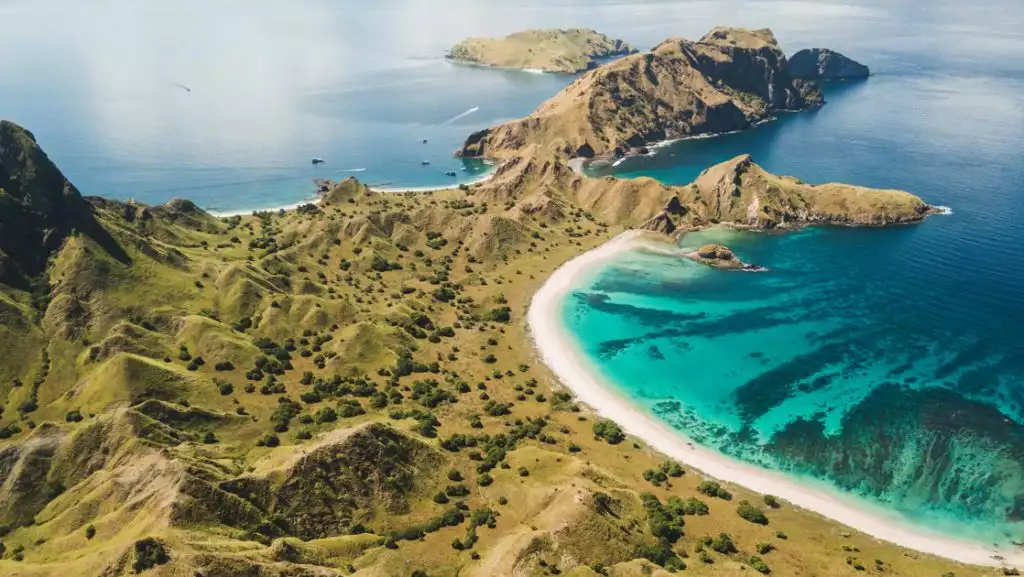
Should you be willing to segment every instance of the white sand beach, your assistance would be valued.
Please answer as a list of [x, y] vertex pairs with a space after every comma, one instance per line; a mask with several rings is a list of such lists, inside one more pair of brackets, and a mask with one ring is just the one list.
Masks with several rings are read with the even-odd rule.
[[641, 439], [657, 450], [714, 478], [739, 485], [759, 493], [774, 495], [802, 508], [815, 512], [869, 535], [911, 549], [961, 562], [980, 565], [1024, 567], [1024, 552], [1018, 548], [986, 546], [924, 531], [879, 506], [846, 496], [815, 483], [804, 483], [782, 474], [744, 463], [691, 443], [682, 435], [621, 395], [596, 371], [561, 322], [561, 304], [565, 295], [593, 265], [646, 242], [643, 238], [650, 233], [629, 230], [605, 244], [570, 261], [557, 269], [533, 297], [528, 314], [528, 324], [540, 357], [578, 398], [604, 417], [614, 420], [630, 434]]

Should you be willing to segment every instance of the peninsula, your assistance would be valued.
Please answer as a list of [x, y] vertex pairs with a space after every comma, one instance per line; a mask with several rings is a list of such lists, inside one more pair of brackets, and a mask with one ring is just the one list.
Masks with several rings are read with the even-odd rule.
[[636, 53], [636, 49], [619, 39], [614, 39], [590, 29], [575, 28], [571, 29], [524, 30], [502, 38], [472, 37], [461, 42], [449, 50], [447, 58], [452, 61], [479, 65], [559, 73], [575, 74], [596, 67], [600, 60]]
[[556, 153], [569, 158], [615, 157], [640, 152], [646, 145], [664, 140], [748, 129], [782, 111], [800, 111], [820, 106], [825, 101], [816, 83], [791, 78], [788, 63], [771, 30], [716, 28], [696, 42], [675, 38], [666, 40], [647, 53], [628, 56], [584, 74], [526, 118], [470, 135], [460, 155], [505, 158], [542, 151]]

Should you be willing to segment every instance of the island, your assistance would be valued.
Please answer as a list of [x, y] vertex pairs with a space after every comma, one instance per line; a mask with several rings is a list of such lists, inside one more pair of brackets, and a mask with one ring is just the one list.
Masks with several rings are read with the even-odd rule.
[[789, 59], [789, 69], [792, 77], [804, 80], [811, 80], [832, 81], [862, 79], [871, 75], [868, 67], [835, 51], [822, 48], [800, 50]]
[[[568, 164], [585, 143], [596, 155], [630, 140], [746, 125], [777, 110], [815, 106], [821, 94], [787, 77], [771, 33], [721, 28], [698, 43], [672, 40], [649, 55], [635, 55], [585, 74], [556, 99], [582, 91], [602, 129], [582, 111], [545, 124], [550, 110], [471, 139], [465, 148], [501, 162], [491, 179], [477, 184], [425, 192], [385, 193], [352, 178], [317, 182], [319, 201], [294, 208], [218, 218], [185, 199], [157, 206], [82, 195], [23, 127], [0, 121], [0, 523], [0, 574], [23, 575], [482, 575], [661, 575], [686, 569], [783, 575], [848, 575], [863, 563], [891, 575], [990, 575], [993, 571], [903, 549], [884, 523], [855, 531], [827, 518], [830, 501], [811, 512], [781, 498], [708, 476], [718, 462], [672, 435], [655, 438], [597, 412], [577, 381], [563, 381], [548, 361], [573, 362], [564, 340], [528, 317], [559, 318], [554, 309], [535, 306], [535, 295], [560, 303], [551, 288], [622, 235], [668, 234], [722, 223], [762, 229], [818, 224], [881, 225], [923, 220], [933, 209], [911, 193], [840, 185], [812, 185], [770, 174], [745, 155], [712, 166], [688, 186], [667, 186], [652, 179], [587, 178]], [[636, 117], [602, 106], [633, 97]], [[946, 548], [973, 563], [999, 565]], [[612, 93], [631, 84], [642, 87], [630, 95]]]
[[809, 110], [825, 102], [817, 83], [791, 78], [786, 58], [771, 30], [716, 28], [696, 42], [677, 38], [665, 40], [648, 53], [630, 55], [586, 73], [542, 105], [531, 116], [471, 135], [460, 152], [461, 156], [503, 158], [530, 153], [531, 149], [556, 151], [569, 157], [611, 158], [640, 153], [647, 145], [666, 140], [744, 130], [773, 117], [779, 112]]
[[514, 33], [502, 38], [475, 37], [466, 39], [450, 49], [446, 57], [454, 62], [497, 67], [560, 73], [573, 74], [595, 68], [601, 60], [636, 53], [637, 49], [619, 39], [614, 39], [590, 29], [574, 28], [568, 29], [527, 30]]

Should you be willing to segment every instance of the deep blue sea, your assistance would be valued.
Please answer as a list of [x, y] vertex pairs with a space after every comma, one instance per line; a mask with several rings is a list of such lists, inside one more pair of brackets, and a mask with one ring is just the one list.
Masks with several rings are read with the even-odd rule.
[[614, 168], [619, 176], [649, 175], [669, 183], [687, 183], [708, 165], [748, 152], [767, 169], [813, 182], [837, 181], [906, 189], [954, 211], [919, 225], [869, 230], [815, 228], [782, 234], [707, 231], [682, 238], [683, 246], [724, 240], [745, 260], [769, 267], [763, 274], [713, 271], [670, 256], [633, 252], [603, 267], [566, 299], [564, 319], [592, 360], [621, 390], [697, 441], [741, 459], [815, 478], [901, 511], [913, 520], [957, 535], [991, 541], [1024, 540], [1024, 149], [1024, 9], [1018, 0], [954, 1], [736, 1], [508, 0], [140, 2], [129, 0], [0, 0], [0, 116], [27, 126], [72, 181], [84, 192], [156, 203], [187, 196], [209, 210], [232, 211], [290, 205], [310, 197], [313, 179], [355, 176], [380, 187], [422, 187], [474, 180], [488, 168], [451, 158], [468, 132], [527, 114], [572, 78], [472, 68], [446, 64], [443, 51], [464, 36], [505, 34], [526, 27], [590, 26], [646, 49], [669, 36], [697, 38], [716, 24], [772, 28], [789, 54], [802, 47], [829, 46], [868, 64], [876, 75], [864, 82], [831, 86], [822, 110], [785, 117], [747, 133], [674, 144]]

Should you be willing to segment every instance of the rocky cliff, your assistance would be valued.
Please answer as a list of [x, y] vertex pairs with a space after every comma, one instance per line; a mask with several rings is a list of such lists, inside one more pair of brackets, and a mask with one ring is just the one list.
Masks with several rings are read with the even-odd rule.
[[597, 64], [597, 59], [631, 54], [638, 51], [620, 39], [614, 39], [590, 29], [575, 28], [566, 30], [557, 29], [521, 31], [502, 38], [487, 38], [475, 37], [464, 40], [450, 50], [448, 56], [450, 60], [482, 65], [537, 70], [560, 73], [575, 73], [594, 68]]
[[73, 231], [91, 236], [110, 250], [118, 252], [107, 234], [96, 222], [90, 205], [43, 152], [30, 132], [11, 122], [0, 121], [0, 282], [23, 282], [26, 277], [36, 277], [45, 270], [48, 259]]
[[816, 85], [791, 78], [788, 62], [771, 31], [717, 28], [697, 42], [674, 38], [664, 41], [649, 53], [632, 55], [590, 71], [545, 103], [530, 116], [470, 135], [459, 154], [464, 156], [502, 158], [539, 152], [552, 153], [564, 158], [625, 154], [652, 142], [688, 136], [732, 131], [747, 128], [781, 110], [803, 110], [823, 104], [822, 96]]
[[868, 67], [832, 50], [815, 48], [800, 50], [790, 58], [790, 73], [795, 78], [806, 80], [818, 80], [829, 81], [867, 78], [870, 72]]

